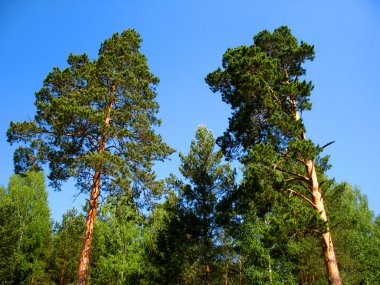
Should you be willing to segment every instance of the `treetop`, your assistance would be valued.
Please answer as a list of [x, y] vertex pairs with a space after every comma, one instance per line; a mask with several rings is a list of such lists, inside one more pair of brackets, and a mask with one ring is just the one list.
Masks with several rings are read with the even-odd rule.
[[296, 119], [296, 113], [301, 114], [303, 110], [311, 110], [311, 104], [309, 98], [313, 86], [311, 81], [307, 81], [302, 77], [307, 73], [302, 64], [306, 61], [314, 59], [314, 47], [303, 42], [299, 42], [292, 34], [289, 28], [283, 26], [271, 32], [265, 30], [254, 36], [252, 45], [248, 46], [245, 45], [228, 49], [223, 56], [222, 67], [208, 74], [205, 79], [212, 91], [221, 93], [223, 101], [230, 105], [233, 111], [232, 116], [229, 120], [229, 128], [217, 141], [226, 155], [231, 158], [242, 150], [244, 151], [254, 144], [261, 142], [269, 142], [282, 149], [289, 139], [297, 138], [304, 128], [302, 119]]

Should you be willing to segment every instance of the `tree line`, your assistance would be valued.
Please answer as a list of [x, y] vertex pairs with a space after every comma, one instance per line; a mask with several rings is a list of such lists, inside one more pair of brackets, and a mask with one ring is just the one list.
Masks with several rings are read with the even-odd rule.
[[[379, 219], [370, 211], [366, 198], [359, 189], [346, 183], [337, 183], [325, 173], [331, 167], [323, 151], [332, 141], [320, 146], [308, 139], [301, 113], [311, 109], [310, 95], [314, 85], [305, 79], [304, 62], [314, 60], [314, 47], [295, 38], [287, 27], [281, 27], [271, 32], [263, 31], [254, 36], [252, 45], [228, 49], [223, 56], [222, 66], [206, 76], [206, 82], [214, 93], [219, 93], [232, 110], [228, 128], [217, 140], [205, 126], [199, 126], [187, 154], [180, 153], [179, 177], [173, 175], [163, 180], [156, 179], [154, 161], [164, 161], [173, 151], [156, 132], [160, 124], [155, 88], [160, 80], [149, 71], [145, 56], [139, 51], [141, 39], [137, 31], [129, 30], [115, 34], [101, 44], [97, 60], [90, 60], [87, 55], [69, 55], [67, 69], [54, 68], [44, 80], [42, 89], [36, 93], [36, 114], [33, 120], [26, 122], [11, 122], [7, 134], [9, 142], [19, 144], [14, 155], [15, 175], [11, 177], [8, 187], [0, 192], [1, 253], [2, 267], [0, 281], [5, 284], [269, 284], [375, 284], [380, 282], [380, 242]], [[58, 191], [69, 178], [75, 178], [77, 191], [88, 193], [90, 197], [84, 208], [85, 214], [71, 209], [63, 215], [61, 222], [51, 223], [42, 168], [45, 163], [49, 165], [49, 185]], [[239, 182], [230, 162], [238, 159], [242, 168], [242, 178]]]

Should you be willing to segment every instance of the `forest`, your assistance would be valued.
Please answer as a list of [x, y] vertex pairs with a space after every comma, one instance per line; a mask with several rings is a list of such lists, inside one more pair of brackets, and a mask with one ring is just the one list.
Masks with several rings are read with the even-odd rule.
[[[380, 219], [370, 210], [366, 196], [357, 187], [345, 182], [338, 183], [327, 173], [331, 166], [324, 152], [334, 141], [319, 145], [308, 139], [302, 114], [312, 109], [310, 98], [314, 85], [306, 76], [305, 64], [314, 60], [314, 46], [296, 39], [289, 28], [282, 26], [272, 32], [264, 30], [253, 36], [253, 44], [229, 48], [223, 55], [220, 67], [206, 75], [204, 83], [232, 109], [228, 125], [222, 136], [216, 137], [204, 124], [198, 127], [186, 153], [178, 153], [163, 140], [159, 133], [160, 120], [156, 88], [160, 79], [151, 73], [145, 55], [140, 51], [142, 39], [136, 31], [131, 29], [115, 34], [101, 44], [97, 59], [90, 59], [87, 54], [69, 54], [66, 69], [53, 68], [35, 95], [36, 115], [31, 121], [11, 122], [7, 131], [8, 142], [17, 147], [14, 154], [14, 174], [10, 177], [7, 187], [0, 186], [0, 284], [239, 284], [380, 284]], [[82, 210], [68, 209], [60, 221], [52, 221], [47, 200], [47, 186], [59, 191], [70, 178], [74, 180], [77, 193], [86, 193], [88, 199]], [[158, 180], [155, 170], [155, 162], [163, 163], [173, 155], [180, 156], [179, 174]], [[233, 162], [239, 163], [241, 174], [232, 166]]]

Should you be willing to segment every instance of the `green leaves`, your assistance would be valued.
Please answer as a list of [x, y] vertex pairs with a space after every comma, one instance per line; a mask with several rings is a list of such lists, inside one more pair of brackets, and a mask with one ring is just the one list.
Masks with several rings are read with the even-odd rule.
[[94, 235], [93, 250], [93, 258], [91, 272], [91, 284], [131, 284], [137, 277], [143, 273], [144, 251], [146, 240], [149, 236], [148, 230], [143, 227], [144, 218], [138, 211], [134, 205], [126, 197], [121, 196], [108, 199], [107, 203], [101, 208], [96, 225], [97, 230]]
[[7, 270], [0, 270], [0, 283], [25, 284], [31, 284], [32, 280], [40, 284], [47, 284], [49, 280], [47, 272], [47, 262], [48, 248], [51, 236], [50, 211], [47, 202], [47, 194], [44, 183], [44, 174], [41, 172], [26, 172], [25, 176], [13, 175], [10, 179], [7, 190], [1, 189], [0, 196], [0, 238], [1, 244], [0, 259], [6, 262], [0, 267]]

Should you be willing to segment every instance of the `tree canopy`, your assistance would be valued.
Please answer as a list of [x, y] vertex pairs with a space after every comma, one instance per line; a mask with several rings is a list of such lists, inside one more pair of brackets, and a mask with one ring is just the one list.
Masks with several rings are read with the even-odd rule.
[[[156, 116], [159, 106], [155, 100], [156, 96], [155, 87], [160, 80], [149, 71], [145, 55], [139, 52], [141, 39], [138, 33], [133, 30], [127, 30], [120, 34], [116, 34], [101, 44], [98, 59], [91, 61], [86, 54], [78, 55], [70, 54], [67, 61], [69, 66], [62, 70], [55, 66], [44, 81], [42, 89], [37, 92], [35, 103], [37, 110], [34, 120], [27, 122], [11, 122], [7, 135], [10, 143], [26, 143], [17, 148], [15, 155], [15, 173], [22, 173], [31, 168], [40, 169], [42, 163], [48, 162], [51, 170], [48, 177], [53, 187], [60, 189], [61, 183], [71, 177], [75, 177], [79, 191], [89, 191], [95, 170], [101, 170], [103, 180], [100, 187], [105, 191], [129, 191], [141, 189], [154, 188], [154, 178], [151, 167], [154, 160], [162, 160], [172, 151], [155, 132], [154, 128], [160, 124], [160, 120]], [[139, 196], [137, 190], [134, 195]]]
[[[272, 34], [265, 30], [254, 36], [254, 42], [250, 47], [242, 46], [227, 50], [223, 57], [222, 64], [223, 69], [219, 68], [207, 75], [206, 80], [212, 91], [221, 93], [222, 100], [231, 105], [233, 112], [228, 129], [219, 140], [219, 144], [226, 155], [231, 158], [234, 154], [245, 157], [242, 161], [246, 164], [257, 164], [253, 169], [259, 170], [258, 165], [264, 166], [277, 180], [275, 187], [278, 191], [297, 196], [308, 203], [326, 226], [321, 235], [323, 244], [326, 266], [329, 278], [331, 284], [338, 285], [342, 284], [327, 215], [323, 194], [325, 189], [321, 187], [324, 182], [324, 172], [328, 167], [328, 157], [320, 158], [323, 148], [306, 139], [306, 130], [301, 117], [303, 111], [311, 109], [309, 98], [313, 85], [302, 77], [307, 73], [303, 65], [306, 60], [314, 60], [314, 47], [298, 40], [292, 35], [289, 28], [284, 26], [274, 30]], [[244, 150], [241, 155], [238, 150]]]
[[[232, 112], [227, 130], [217, 140], [207, 126], [199, 125], [187, 154], [180, 152], [179, 178], [173, 174], [161, 181], [156, 178], [154, 162], [165, 160], [173, 151], [156, 131], [160, 124], [156, 89], [159, 79], [150, 72], [146, 58], [140, 51], [141, 37], [135, 30], [115, 34], [101, 44], [97, 59], [91, 59], [85, 54], [69, 55], [66, 68], [53, 68], [36, 94], [36, 114], [33, 120], [24, 122], [11, 122], [7, 133], [8, 141], [17, 146], [14, 156], [15, 174], [10, 179], [8, 187], [0, 187], [0, 283], [13, 284], [189, 284], [354, 284], [378, 284], [380, 280], [380, 223], [368, 206], [367, 199], [358, 188], [345, 183], [337, 183], [328, 175], [329, 157], [321, 155], [330, 142], [321, 147], [306, 137], [306, 127], [302, 118], [303, 112], [311, 109], [310, 95], [314, 84], [306, 79], [305, 62], [314, 60], [314, 47], [295, 38], [288, 27], [282, 26], [272, 32], [264, 30], [253, 37], [253, 44], [228, 49], [222, 57], [222, 66], [207, 75], [206, 80], [212, 91], [221, 94], [222, 100], [231, 106]], [[49, 167], [48, 178], [53, 189], [60, 190], [63, 183], [74, 178], [78, 192], [85, 192], [90, 196], [81, 213], [74, 209], [67, 211], [60, 221], [51, 222], [43, 170], [46, 163]], [[240, 181], [236, 182], [236, 172], [226, 160], [239, 159], [242, 172]]]
[[223, 56], [222, 63], [223, 69], [219, 68], [207, 75], [206, 80], [213, 92], [221, 92], [222, 100], [231, 106], [233, 113], [229, 121], [229, 129], [218, 139], [218, 143], [228, 157], [238, 154], [239, 149], [247, 150], [251, 146], [260, 142], [270, 143], [281, 149], [285, 148], [289, 140], [299, 138], [304, 129], [302, 119], [295, 116], [297, 112], [301, 113], [305, 110], [310, 110], [311, 106], [309, 98], [313, 86], [311, 81], [307, 81], [302, 78], [306, 71], [302, 66], [305, 61], [314, 59], [314, 47], [303, 42], [299, 43], [297, 39], [292, 35], [290, 29], [284, 26], [271, 33], [265, 30], [254, 36], [252, 45], [233, 48], [228, 49]]
[[[155, 88], [159, 79], [150, 72], [145, 56], [139, 51], [141, 39], [135, 30], [127, 30], [120, 34], [116, 33], [110, 38], [104, 41], [99, 50], [98, 59], [91, 61], [86, 54], [78, 55], [69, 54], [68, 67], [63, 70], [53, 68], [44, 81], [43, 88], [35, 94], [37, 113], [33, 121], [11, 123], [7, 133], [9, 143], [21, 142], [26, 145], [17, 147], [14, 158], [16, 173], [22, 173], [29, 169], [41, 169], [41, 164], [48, 162], [50, 170], [49, 177], [52, 187], [59, 189], [62, 182], [72, 177], [76, 179], [76, 185], [81, 192], [91, 192], [90, 197], [79, 272], [78, 284], [86, 283], [92, 237], [99, 195], [105, 193], [123, 193], [133, 200], [148, 203], [152, 195], [157, 194], [163, 183], [158, 183], [152, 169], [153, 161], [164, 159], [173, 151], [154, 130], [161, 122], [156, 116], [159, 106], [155, 99], [156, 95]], [[141, 192], [145, 194], [144, 199], [140, 200]]]

